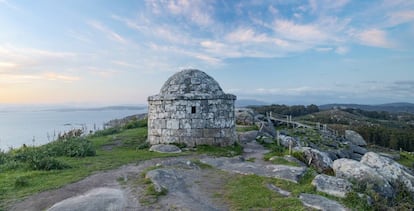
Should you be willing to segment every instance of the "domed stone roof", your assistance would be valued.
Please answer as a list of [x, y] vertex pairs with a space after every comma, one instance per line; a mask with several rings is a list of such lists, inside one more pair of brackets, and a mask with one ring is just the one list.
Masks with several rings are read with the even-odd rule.
[[173, 95], [177, 96], [184, 95], [223, 95], [224, 93], [218, 83], [211, 77], [204, 72], [196, 69], [187, 69], [179, 72], [171, 76], [165, 83], [161, 89], [160, 95]]

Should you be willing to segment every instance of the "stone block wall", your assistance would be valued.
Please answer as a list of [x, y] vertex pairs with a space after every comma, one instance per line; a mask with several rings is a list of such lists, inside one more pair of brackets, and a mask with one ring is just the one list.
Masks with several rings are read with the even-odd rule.
[[148, 140], [151, 145], [157, 144], [184, 143], [190, 147], [203, 144], [225, 146], [232, 144], [236, 141], [234, 104], [235, 96], [229, 95], [230, 97], [211, 99], [166, 99], [150, 98], [148, 102], [149, 103], [148, 118]]

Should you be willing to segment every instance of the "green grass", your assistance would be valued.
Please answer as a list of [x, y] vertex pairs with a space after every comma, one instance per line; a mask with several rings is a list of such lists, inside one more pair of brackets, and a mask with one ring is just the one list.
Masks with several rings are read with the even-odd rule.
[[[269, 190], [266, 186], [266, 184], [271, 183], [278, 181], [277, 179], [266, 178], [255, 175], [241, 176], [243, 175], [237, 175], [227, 184], [226, 188], [227, 190], [224, 197], [227, 199], [230, 204], [232, 210], [301, 210], [306, 210], [300, 201], [297, 197], [284, 197], [273, 191]], [[290, 182], [283, 181], [283, 183], [288, 183]]]
[[237, 155], [241, 155], [243, 151], [243, 147], [239, 144], [236, 141], [235, 144], [231, 146], [224, 147], [205, 145], [198, 145], [197, 148], [197, 152], [201, 154], [206, 154], [211, 156], [224, 157], [232, 157]]
[[202, 162], [198, 159], [192, 159], [191, 162], [195, 164], [202, 169], [211, 169], [214, 167], [210, 165]]
[[293, 162], [291, 162], [287, 160], [282, 157], [274, 157], [271, 161], [268, 159], [272, 164], [276, 164], [283, 165], [294, 166], [299, 167], [301, 166], [297, 163]]
[[410, 154], [407, 152], [400, 152], [400, 159], [396, 161], [403, 165], [409, 168], [413, 169], [414, 167], [414, 155]]
[[236, 126], [236, 131], [239, 132], [244, 132], [256, 130], [259, 130], [259, 128], [255, 125], [244, 126], [243, 124], [243, 126], [239, 125]]
[[[70, 166], [70, 168], [58, 170], [52, 170], [48, 171], [42, 170], [34, 170], [16, 165], [17, 167], [13, 169], [3, 169], [0, 174], [0, 210], [5, 209], [12, 203], [22, 199], [24, 197], [43, 191], [61, 187], [66, 184], [78, 181], [98, 171], [113, 169], [125, 164], [131, 163], [158, 157], [179, 156], [175, 154], [164, 154], [153, 152], [146, 150], [137, 150], [136, 147], [146, 139], [147, 128], [143, 127], [142, 128], [128, 129], [121, 130], [117, 133], [107, 135], [90, 137], [87, 138], [96, 149], [96, 155], [87, 157], [65, 157], [67, 156], [52, 157], [55, 159]], [[103, 146], [107, 146], [115, 143], [119, 143], [109, 150], [103, 149]], [[0, 167], [8, 164], [6, 163], [0, 163]]]

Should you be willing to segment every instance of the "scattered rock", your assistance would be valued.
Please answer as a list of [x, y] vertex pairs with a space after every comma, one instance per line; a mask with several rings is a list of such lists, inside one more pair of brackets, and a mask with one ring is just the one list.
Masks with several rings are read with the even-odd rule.
[[345, 133], [345, 138], [351, 142], [352, 143], [359, 146], [366, 146], [367, 144], [366, 142], [359, 133], [356, 132], [351, 130], [346, 130]]
[[376, 169], [378, 173], [391, 183], [394, 187], [398, 187], [398, 183], [402, 183], [411, 193], [414, 193], [414, 177], [410, 171], [405, 167], [391, 159], [381, 156], [373, 152], [367, 152], [362, 158], [360, 162], [372, 168]]
[[381, 153], [376, 153], [379, 154], [381, 156], [389, 158], [395, 160], [399, 160], [400, 158], [400, 154], [398, 153], [385, 153], [381, 152], [383, 153], [379, 152]]
[[294, 157], [290, 155], [286, 155], [283, 157], [286, 161], [296, 163], [299, 165], [304, 167], [307, 166], [306, 164]]
[[321, 174], [316, 176], [312, 182], [312, 185], [316, 187], [318, 191], [320, 191], [328, 194], [334, 196], [344, 198], [348, 192], [352, 191], [352, 184], [346, 180], [344, 179], [326, 175], [325, 174]]
[[267, 184], [266, 187], [273, 191], [274, 191], [285, 197], [287, 197], [291, 196], [291, 192], [284, 190], [272, 184]]
[[124, 195], [122, 191], [118, 189], [108, 188], [97, 188], [89, 191], [83, 195], [76, 196], [62, 201], [55, 204], [47, 211], [90, 211], [113, 210], [124, 210], [126, 202]]
[[301, 195], [300, 193], [299, 199], [302, 201], [303, 205], [314, 209], [325, 211], [333, 211], [331, 210], [340, 211], [346, 211], [347, 209], [343, 206], [337, 202], [329, 199], [325, 197], [318, 195], [302, 193]]
[[146, 178], [150, 179], [153, 184], [156, 191], [160, 193], [164, 190], [173, 191], [181, 191], [185, 187], [183, 177], [174, 169], [156, 169], [150, 171], [146, 173]]
[[[211, 175], [196, 169], [190, 169], [160, 168], [162, 169], [157, 169], [147, 172], [146, 177], [150, 179], [154, 186], [157, 192], [167, 192], [165, 196], [159, 198], [158, 204], [162, 205], [164, 207], [150, 207], [145, 210], [226, 210], [229, 208], [221, 207], [220, 203], [213, 202], [210, 193], [207, 195], [206, 191], [215, 191], [222, 186], [220, 181], [218, 185], [216, 180], [224, 180], [218, 175]], [[203, 180], [207, 178], [209, 179], [206, 181], [200, 181], [201, 178]]]
[[239, 108], [235, 109], [236, 124], [247, 125], [253, 125], [255, 120], [254, 116], [254, 112], [252, 109], [246, 108]]
[[353, 153], [357, 153], [358, 154], [363, 155], [369, 151], [365, 148], [352, 144], [349, 145], [349, 146]]
[[300, 146], [299, 142], [294, 138], [286, 135], [279, 135], [280, 143], [282, 145], [285, 147], [289, 147], [291, 145], [293, 147]]
[[251, 142], [251, 141], [256, 140], [256, 139], [258, 132], [257, 130], [252, 130], [254, 131], [240, 132], [238, 134], [238, 138], [240, 143], [244, 143]]
[[308, 162], [307, 164], [314, 167], [318, 173], [331, 172], [332, 170], [332, 166], [333, 162], [327, 153], [311, 148], [307, 147], [303, 147], [302, 149], [303, 155], [304, 153], [305, 158]]
[[152, 151], [162, 153], [178, 153], [182, 152], [180, 148], [174, 145], [162, 144], [157, 144], [159, 145], [154, 145], [150, 147], [149, 151]]
[[344, 158], [342, 159], [338, 159], [333, 162], [333, 169], [337, 177], [352, 180], [362, 184], [363, 185], [372, 186], [373, 190], [374, 190], [379, 194], [384, 197], [389, 198], [394, 198], [394, 190], [390, 183], [374, 169], [364, 164], [354, 160]]
[[238, 173], [248, 175], [255, 174], [261, 176], [269, 177], [278, 178], [290, 181], [297, 183], [306, 171], [306, 167], [298, 167], [281, 165], [263, 164], [258, 162], [256, 163], [248, 162], [244, 162], [237, 158], [230, 158], [221, 157], [217, 158], [204, 158], [200, 160], [202, 162], [225, 171]]

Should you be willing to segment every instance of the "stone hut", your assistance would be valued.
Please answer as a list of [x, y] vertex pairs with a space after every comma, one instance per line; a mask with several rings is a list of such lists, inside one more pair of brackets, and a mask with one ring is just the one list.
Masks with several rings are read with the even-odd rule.
[[226, 146], [234, 143], [237, 138], [235, 130], [235, 108], [234, 103], [237, 96], [230, 94], [225, 94], [217, 82], [211, 77], [202, 71], [194, 69], [187, 69], [179, 72], [170, 77], [163, 86], [159, 94], [148, 97], [148, 140], [151, 145], [159, 144], [182, 143], [190, 147], [203, 144], [212, 145]]

